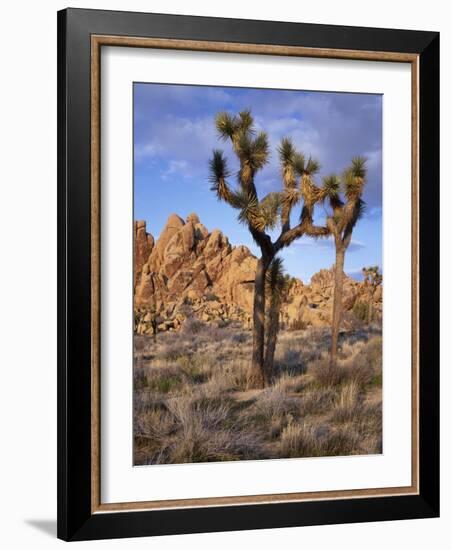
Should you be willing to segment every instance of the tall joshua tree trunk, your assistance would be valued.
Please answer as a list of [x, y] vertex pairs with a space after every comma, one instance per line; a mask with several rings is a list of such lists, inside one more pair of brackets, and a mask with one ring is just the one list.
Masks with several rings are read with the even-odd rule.
[[337, 364], [338, 346], [338, 342], [339, 332], [342, 314], [343, 279], [344, 270], [345, 247], [341, 246], [336, 248], [336, 255], [334, 273], [334, 296], [333, 305], [332, 328], [331, 342], [330, 365], [331, 368], [335, 368]]
[[281, 258], [274, 258], [268, 269], [266, 279], [266, 291], [269, 298], [269, 307], [267, 307], [267, 313], [265, 321], [265, 336], [266, 340], [265, 345], [264, 367], [265, 379], [266, 382], [270, 382], [273, 371], [275, 352], [280, 325], [280, 311], [285, 292], [287, 289], [287, 282], [284, 276], [283, 265]]
[[269, 378], [273, 369], [275, 352], [280, 323], [279, 321], [280, 313], [280, 301], [274, 292], [271, 297], [267, 320], [266, 333], [266, 348], [264, 362], [264, 369], [266, 378]]
[[269, 263], [268, 259], [263, 255], [258, 261], [256, 270], [254, 290], [253, 317], [253, 349], [251, 369], [251, 382], [256, 387], [264, 387], [266, 380], [264, 365], [265, 320], [265, 287], [266, 275]]

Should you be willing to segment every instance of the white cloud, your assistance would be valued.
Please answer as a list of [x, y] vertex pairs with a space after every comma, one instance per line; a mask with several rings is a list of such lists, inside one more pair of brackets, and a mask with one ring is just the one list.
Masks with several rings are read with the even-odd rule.
[[189, 167], [189, 163], [184, 160], [171, 160], [169, 163], [168, 168], [161, 173], [162, 179], [167, 179], [174, 175], [185, 177]]
[[145, 158], [149, 158], [155, 157], [157, 153], [157, 149], [153, 143], [145, 143], [143, 144], [137, 144], [134, 149], [135, 160], [139, 161]]

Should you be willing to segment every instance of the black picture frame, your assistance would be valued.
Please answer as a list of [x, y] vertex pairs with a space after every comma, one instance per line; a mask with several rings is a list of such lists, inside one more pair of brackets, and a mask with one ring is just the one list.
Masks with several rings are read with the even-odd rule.
[[[269, 528], [310, 525], [437, 517], [439, 513], [439, 33], [430, 32], [229, 19], [78, 9], [69, 9], [58, 12], [58, 537], [65, 540], [80, 540]], [[419, 333], [419, 478], [419, 495], [394, 496], [177, 509], [91, 513], [91, 229], [90, 225], [91, 207], [91, 148], [90, 88], [91, 38], [93, 34], [258, 44], [418, 54], [419, 63]]]

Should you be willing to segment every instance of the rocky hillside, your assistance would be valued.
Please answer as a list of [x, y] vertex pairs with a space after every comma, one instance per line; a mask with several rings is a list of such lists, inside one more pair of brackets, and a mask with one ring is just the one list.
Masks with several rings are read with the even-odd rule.
[[[139, 334], [152, 334], [152, 321], [157, 323], [159, 331], [178, 330], [188, 318], [219, 324], [239, 322], [246, 328], [251, 328], [254, 275], [257, 260], [246, 246], [232, 246], [224, 234], [216, 229], [211, 232], [201, 223], [197, 214], [190, 214], [185, 221], [176, 214], [171, 214], [157, 241], [146, 230], [146, 222], [135, 221], [135, 259], [134, 274], [135, 296], [135, 331]], [[330, 324], [333, 294], [333, 270], [322, 270], [313, 276], [309, 285], [303, 284], [301, 280], [292, 277], [287, 299], [282, 308], [281, 319], [285, 328], [303, 328], [309, 326], [325, 326]], [[346, 312], [353, 312], [361, 316], [371, 297], [364, 284], [346, 276], [344, 286], [344, 307]], [[379, 286], [373, 298], [375, 314], [380, 317], [382, 309], [382, 290]], [[350, 323], [345, 313], [344, 323]]]

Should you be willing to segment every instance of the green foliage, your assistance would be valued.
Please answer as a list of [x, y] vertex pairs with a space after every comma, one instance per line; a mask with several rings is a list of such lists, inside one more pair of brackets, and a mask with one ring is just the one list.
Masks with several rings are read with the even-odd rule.
[[364, 276], [364, 281], [374, 287], [379, 286], [382, 282], [382, 274], [379, 270], [379, 267], [376, 265], [373, 266], [365, 267], [361, 270]]
[[356, 157], [352, 159], [351, 166], [347, 169], [345, 171], [343, 175], [343, 179], [345, 191], [345, 195], [348, 200], [356, 199], [361, 196], [365, 178], [366, 178], [366, 158], [362, 157]]
[[321, 166], [318, 160], [311, 157], [309, 157], [305, 167], [304, 172], [309, 175], [313, 175], [319, 172]]
[[282, 202], [282, 193], [273, 192], [268, 194], [260, 201], [259, 208], [260, 213], [265, 229], [273, 229], [277, 226], [279, 217], [280, 210]]
[[357, 178], [364, 179], [366, 176], [367, 171], [366, 166], [367, 159], [366, 158], [361, 156], [357, 156], [352, 159], [352, 172], [354, 177]]
[[381, 387], [382, 385], [382, 379], [383, 381], [382, 373], [379, 373], [373, 377], [369, 385]]
[[275, 257], [272, 261], [268, 270], [266, 274], [266, 282], [269, 289], [272, 295], [275, 294], [281, 298], [282, 293], [286, 287], [286, 281], [284, 271], [283, 261], [280, 257]]
[[219, 112], [216, 117], [216, 128], [220, 137], [224, 140], [232, 138], [238, 127], [238, 122], [236, 118], [232, 116], [225, 112]]
[[211, 292], [206, 292], [204, 296], [206, 300], [207, 301], [211, 302], [214, 301], [219, 301], [219, 297], [215, 294]]
[[235, 192], [233, 195], [233, 199], [232, 206], [240, 211], [238, 215], [238, 220], [242, 223], [250, 225], [254, 227], [260, 227], [265, 225], [260, 216], [259, 205], [257, 196], [252, 192], [243, 189]]
[[224, 179], [230, 176], [230, 172], [227, 167], [227, 162], [224, 156], [222, 151], [215, 149], [213, 152], [213, 157], [209, 160], [210, 174], [210, 180], [214, 185], [217, 180], [222, 178]]
[[353, 312], [356, 317], [361, 321], [366, 321], [368, 316], [368, 312], [369, 306], [368, 302], [356, 301], [353, 308]]
[[333, 174], [323, 178], [324, 198], [333, 199], [337, 199], [339, 196], [340, 185], [340, 181], [339, 177]]
[[166, 394], [180, 388], [182, 381], [180, 376], [176, 375], [165, 375], [163, 376], [149, 380], [147, 386], [150, 391]]
[[292, 164], [296, 153], [293, 143], [291, 138], [283, 137], [281, 142], [277, 149], [281, 163], [285, 165], [288, 164]]

